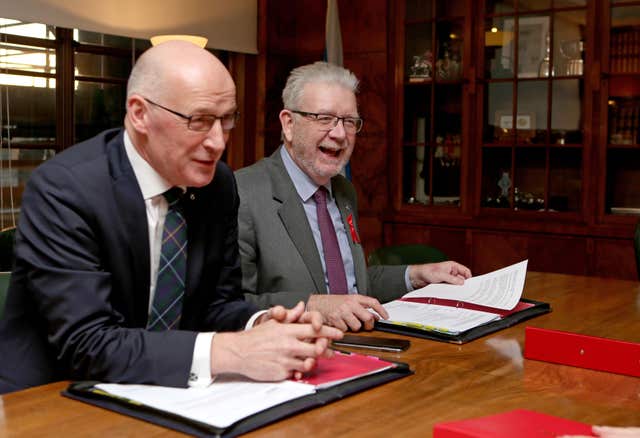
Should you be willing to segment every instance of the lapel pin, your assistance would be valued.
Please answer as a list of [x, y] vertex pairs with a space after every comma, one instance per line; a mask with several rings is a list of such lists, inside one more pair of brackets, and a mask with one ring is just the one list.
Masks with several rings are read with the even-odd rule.
[[349, 226], [350, 231], [353, 243], [356, 244], [360, 244], [361, 242], [359, 236], [355, 227], [353, 216], [354, 215], [350, 214], [347, 217], [347, 222]]

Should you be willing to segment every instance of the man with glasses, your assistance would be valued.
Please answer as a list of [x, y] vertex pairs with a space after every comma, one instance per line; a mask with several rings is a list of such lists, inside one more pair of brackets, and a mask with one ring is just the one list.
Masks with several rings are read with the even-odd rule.
[[369, 309], [386, 319], [387, 313], [380, 303], [395, 299], [413, 288], [436, 282], [460, 284], [471, 275], [467, 268], [455, 262], [407, 266], [375, 266], [367, 269], [358, 231], [356, 194], [353, 185], [339, 173], [349, 160], [355, 144], [356, 136], [363, 126], [356, 100], [358, 81], [351, 71], [328, 63], [317, 62], [292, 70], [282, 93], [284, 108], [279, 115], [282, 128], [283, 145], [271, 156], [236, 173], [240, 198], [239, 221], [239, 238], [245, 298], [263, 308], [278, 304], [289, 306], [301, 300], [305, 300], [307, 309], [319, 311], [326, 322], [344, 331], [372, 328], [376, 317]]
[[319, 355], [328, 355], [328, 341], [343, 336], [339, 330], [322, 325], [322, 315], [305, 311], [302, 302], [290, 310], [279, 306], [262, 313], [244, 299], [240, 290], [241, 278], [237, 239], [238, 197], [232, 172], [220, 159], [237, 117], [235, 84], [227, 70], [212, 54], [190, 43], [173, 41], [156, 46], [143, 54], [132, 70], [127, 89], [125, 128], [110, 130], [65, 151], [35, 170], [25, 190], [15, 246], [15, 265], [0, 331], [0, 393], [65, 379], [154, 384], [179, 387], [207, 385], [218, 373], [238, 373], [260, 380], [278, 380], [310, 370]]

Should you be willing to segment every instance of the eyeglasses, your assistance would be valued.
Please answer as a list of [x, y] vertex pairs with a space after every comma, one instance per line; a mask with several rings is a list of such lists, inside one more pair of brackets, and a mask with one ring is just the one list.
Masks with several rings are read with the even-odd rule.
[[362, 128], [364, 122], [362, 118], [354, 117], [340, 117], [335, 115], [329, 114], [314, 113], [295, 110], [288, 110], [290, 111], [308, 118], [316, 122], [320, 126], [328, 131], [336, 127], [339, 121], [342, 121], [344, 129], [349, 133], [358, 133]]
[[149, 103], [177, 116], [188, 121], [188, 129], [193, 131], [204, 132], [210, 131], [216, 121], [216, 120], [220, 120], [223, 131], [228, 131], [234, 128], [239, 116], [239, 110], [232, 113], [219, 116], [211, 114], [194, 114], [188, 116], [159, 104], [145, 97], [144, 99]]

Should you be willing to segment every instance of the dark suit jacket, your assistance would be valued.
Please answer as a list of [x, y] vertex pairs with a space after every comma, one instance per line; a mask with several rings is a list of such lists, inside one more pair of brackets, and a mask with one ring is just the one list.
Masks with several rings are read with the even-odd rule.
[[178, 386], [187, 385], [197, 331], [240, 330], [256, 309], [244, 300], [240, 291], [240, 266], [237, 242], [237, 191], [232, 173], [225, 164], [219, 162], [213, 182], [202, 188], [190, 188], [183, 199], [188, 231], [188, 274], [180, 330], [149, 332], [144, 329], [148, 318], [150, 262], [147, 221], [144, 200], [124, 148], [123, 130], [110, 130], [63, 152], [35, 170], [25, 190], [16, 238], [15, 263], [4, 316], [0, 323], [0, 393], [62, 379], [87, 379]]
[[[239, 212], [239, 239], [245, 297], [263, 308], [278, 304], [292, 306], [301, 300], [306, 301], [310, 294], [323, 294], [327, 293], [319, 251], [315, 243], [301, 200], [283, 163], [278, 149], [275, 153], [251, 166], [238, 170], [236, 176], [241, 201]], [[353, 259], [356, 281], [359, 293], [373, 296], [384, 302], [397, 298], [407, 292], [404, 275], [407, 266], [372, 266], [367, 269], [362, 245], [348, 236]], [[333, 193], [348, 234], [350, 229], [347, 219], [351, 214], [354, 226], [358, 229], [356, 192], [353, 186], [344, 176], [339, 175], [331, 179]]]

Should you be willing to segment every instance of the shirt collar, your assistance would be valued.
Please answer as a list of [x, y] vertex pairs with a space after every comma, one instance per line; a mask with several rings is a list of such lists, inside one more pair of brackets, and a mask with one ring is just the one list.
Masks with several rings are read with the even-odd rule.
[[[295, 188], [303, 202], [307, 202], [313, 195], [317, 191], [320, 186], [313, 181], [298, 165], [292, 158], [287, 148], [283, 144], [281, 147], [280, 154], [287, 172], [292, 180]], [[331, 184], [330, 180], [324, 187], [326, 188], [330, 196], [332, 196]]]
[[173, 186], [163, 178], [138, 152], [125, 129], [124, 136], [124, 143], [127, 156], [132, 166], [135, 175], [145, 200], [150, 199], [163, 193]]

